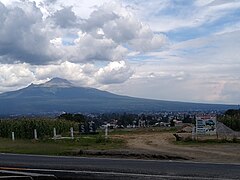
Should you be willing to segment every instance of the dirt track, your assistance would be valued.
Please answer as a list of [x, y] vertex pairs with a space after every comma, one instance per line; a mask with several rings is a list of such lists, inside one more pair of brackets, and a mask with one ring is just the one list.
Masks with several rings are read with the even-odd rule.
[[128, 148], [134, 151], [138, 151], [138, 150], [142, 152], [160, 154], [174, 156], [178, 156], [198, 161], [219, 162], [223, 162], [240, 163], [240, 144], [233, 143], [205, 144], [183, 145], [179, 145], [174, 144], [175, 138], [172, 133], [150, 133], [146, 134], [120, 135], [119, 137], [126, 139]]

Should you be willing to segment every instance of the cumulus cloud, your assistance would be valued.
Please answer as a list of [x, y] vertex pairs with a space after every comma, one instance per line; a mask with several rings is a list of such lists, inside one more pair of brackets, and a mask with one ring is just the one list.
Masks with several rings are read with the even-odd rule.
[[[187, 1], [151, 0], [151, 2], [142, 0], [135, 1], [125, 0], [121, 1], [97, 0], [81, 0], [81, 4], [76, 0], [24, 0], [0, 0], [0, 92], [8, 91], [26, 86], [32, 82], [43, 82], [55, 77], [68, 79], [78, 85], [96, 87], [122, 94], [150, 98], [214, 102], [239, 102], [237, 91], [239, 87], [239, 40], [239, 23], [238, 12], [240, 5], [239, 1], [229, 0], [205, 0]], [[156, 88], [160, 91], [151, 91]]]
[[13, 64], [15, 65], [9, 64], [0, 64], [0, 92], [3, 92], [7, 90], [13, 90], [17, 88], [23, 87], [29, 84], [34, 80], [34, 76], [33, 72], [29, 69], [29, 65], [27, 64]]
[[1, 62], [9, 63], [16, 62], [25, 62], [35, 64], [41, 64], [45, 63], [54, 59], [54, 55], [51, 51], [48, 36], [43, 31], [44, 25], [42, 22], [42, 14], [40, 10], [36, 7], [35, 3], [32, 3], [27, 1], [18, 4], [13, 7], [7, 7], [0, 2], [0, 27], [1, 25], [0, 34], [0, 58]]
[[[128, 53], [133, 50], [140, 51], [150, 51], [161, 48], [164, 45], [167, 38], [163, 35], [154, 34], [148, 26], [142, 23], [128, 10], [120, 4], [115, 2], [102, 5], [98, 7], [90, 14], [89, 18], [84, 19], [76, 15], [72, 6], [64, 7], [45, 14], [46, 18], [43, 17], [44, 7], [53, 4], [43, 1], [37, 5], [35, 2], [25, 1], [19, 1], [7, 6], [0, 2], [0, 14], [1, 12], [0, 23], [1, 27], [0, 32], [0, 59], [2, 63], [10, 63], [23, 62], [31, 64], [48, 64], [67, 61], [76, 63], [80, 63], [92, 61], [114, 61], [125, 60]], [[49, 9], [45, 8], [46, 12]]]
[[85, 20], [85, 22], [82, 27], [83, 27], [83, 30], [87, 31], [85, 32], [90, 32], [95, 30], [97, 28], [102, 28], [105, 23], [116, 19], [118, 18], [118, 15], [111, 10], [106, 9], [105, 6], [101, 6], [101, 8], [99, 8], [91, 13], [89, 18]]
[[105, 4], [101, 6], [91, 14], [89, 19], [85, 21], [84, 27], [85, 31], [89, 31], [94, 34], [98, 35], [99, 29], [101, 30], [103, 37], [110, 39], [119, 44], [127, 44], [132, 50], [143, 51], [151, 51], [159, 49], [165, 45], [167, 41], [167, 37], [162, 34], [157, 35], [153, 33], [149, 26], [141, 22], [135, 17], [133, 13], [132, 13], [120, 4], [116, 3], [108, 3], [110, 4]]
[[53, 16], [50, 17], [55, 21], [53, 22], [57, 23], [55, 24], [61, 27], [62, 28], [67, 28], [76, 26], [77, 22], [77, 18], [75, 14], [72, 10], [72, 7], [64, 7], [64, 8], [55, 12]]
[[159, 49], [163, 48], [163, 44], [167, 45], [165, 44], [169, 43], [166, 41], [168, 41], [166, 36], [162, 34], [155, 34], [155, 35], [151, 33], [149, 36], [151, 37], [145, 37], [143, 36], [137, 39], [134, 39], [130, 41], [130, 45], [136, 50], [142, 52], [147, 52], [153, 50], [161, 50]]
[[[116, 9], [110, 9], [107, 4], [95, 8], [95, 9], [88, 18], [84, 20], [80, 17], [76, 15], [71, 6], [64, 7], [50, 11], [46, 6], [50, 6], [58, 2], [47, 3], [41, 0], [37, 3], [28, 1], [16, 1], [16, 3], [10, 3], [6, 5], [0, 3], [0, 23], [1, 27], [0, 32], [0, 63], [1, 81], [0, 91], [6, 91], [6, 89], [19, 88], [27, 85], [31, 82], [41, 82], [53, 77], [60, 77], [65, 78], [77, 83], [78, 85], [99, 87], [104, 84], [121, 83], [125, 82], [133, 73], [133, 72], [125, 60], [130, 50], [124, 46], [126, 42], [138, 37], [136, 30], [142, 25], [132, 15], [133, 26], [137, 25], [133, 30], [131, 37], [126, 34], [129, 29], [124, 29], [124, 20], [127, 26], [132, 23], [124, 16], [129, 13], [120, 5], [114, 5]], [[117, 37], [106, 30], [108, 26], [115, 22], [120, 29], [115, 33], [122, 34]], [[94, 64], [99, 61], [111, 62], [105, 68], [103, 64], [96, 65]]]
[[34, 68], [32, 68], [33, 74], [35, 75], [36, 79], [47, 79], [53, 77], [59, 77], [67, 79], [77, 83], [78, 85], [89, 86], [99, 86], [107, 84], [122, 83], [129, 79], [133, 73], [133, 70], [128, 66], [126, 62], [122, 61], [117, 62], [111, 62], [105, 66], [104, 66], [100, 68], [93, 64], [77, 64], [66, 61], [58, 65], [48, 65], [38, 66]]
[[[134, 15], [123, 7], [123, 6], [117, 3], [112, 3], [108, 4], [105, 4], [97, 8], [91, 13], [89, 18], [82, 21], [77, 27], [79, 27], [77, 34], [77, 37], [73, 37], [70, 46], [63, 45], [63, 37], [59, 37], [51, 40], [52, 43], [57, 46], [59, 54], [64, 58], [61, 59], [68, 59], [68, 61], [74, 62], [105, 61], [112, 61], [125, 60], [127, 54], [131, 52], [131, 50], [143, 52], [157, 50], [161, 48], [165, 45], [167, 41], [167, 37], [162, 34], [154, 34], [151, 30], [147, 25], [142, 23], [134, 17]], [[69, 7], [68, 11], [72, 11]]]
[[125, 81], [131, 77], [133, 73], [133, 71], [124, 61], [120, 61], [118, 62], [110, 62], [106, 67], [102, 68], [101, 67], [95, 75], [95, 76], [98, 81], [99, 82], [103, 84], [108, 84], [121, 83]]
[[57, 77], [63, 78], [69, 80], [78, 86], [87, 86], [100, 88], [107, 84], [111, 84], [122, 83], [129, 79], [133, 73], [133, 71], [129, 65], [126, 62], [122, 61], [111, 62], [104, 66], [99, 67], [99, 65], [89, 63], [85, 64], [78, 64], [67, 61], [58, 64], [40, 65], [31, 65], [26, 63], [10, 64], [0, 64], [0, 92], [17, 89], [24, 87], [30, 84], [31, 82], [36, 83], [42, 83], [52, 78]]
[[124, 59], [128, 51], [127, 49], [113, 41], [112, 39], [102, 38], [94, 38], [92, 35], [88, 34], [83, 34], [81, 32], [79, 38], [75, 40], [76, 48], [71, 49], [75, 52], [71, 54], [74, 55], [78, 55], [75, 57], [71, 57], [75, 61], [83, 60], [81, 61], [92, 61], [96, 60], [101, 61], [110, 61], [120, 59]]
[[[59, 77], [70, 80], [71, 81], [77, 82], [78, 86], [91, 86], [95, 84], [95, 80], [93, 77], [92, 73], [86, 73], [91, 71], [90, 70], [88, 71], [90, 65], [89, 64], [87, 68], [86, 66], [88, 65], [83, 65], [72, 63], [67, 61], [57, 65], [49, 65], [37, 66], [34, 70], [35, 77], [38, 79], [49, 79], [55, 77]], [[93, 72], [95, 69], [94, 65], [92, 65], [94, 69]]]

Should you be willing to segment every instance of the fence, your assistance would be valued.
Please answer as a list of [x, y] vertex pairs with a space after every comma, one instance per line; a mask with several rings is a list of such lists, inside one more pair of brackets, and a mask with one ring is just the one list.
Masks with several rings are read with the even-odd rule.
[[[70, 128], [73, 127], [73, 129], [78, 129], [78, 125], [76, 122], [66, 121], [67, 120], [51, 119], [48, 120], [44, 119], [45, 120], [40, 119], [34, 120], [36, 119], [26, 119], [22, 120], [0, 120], [0, 137], [7, 138], [13, 138], [26, 139], [31, 139], [36, 138], [34, 139], [40, 138], [40, 139], [54, 136], [54, 127], [55, 129], [55, 134], [65, 134], [70, 132]], [[14, 132], [14, 134], [11, 133]]]

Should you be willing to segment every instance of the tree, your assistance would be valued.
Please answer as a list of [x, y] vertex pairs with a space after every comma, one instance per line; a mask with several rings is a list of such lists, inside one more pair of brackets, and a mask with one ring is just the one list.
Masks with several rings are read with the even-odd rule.
[[58, 117], [61, 119], [63, 119], [76, 122], [80, 123], [84, 123], [85, 121], [85, 116], [81, 114], [73, 114], [69, 113], [65, 113], [63, 114], [62, 114]]
[[227, 126], [236, 131], [240, 131], [240, 110], [228, 109], [230, 110], [228, 110], [223, 114], [225, 115], [218, 116], [218, 121], [222, 122], [223, 123]]
[[173, 120], [173, 118], [170, 122], [170, 126], [173, 127], [175, 126], [175, 124]]

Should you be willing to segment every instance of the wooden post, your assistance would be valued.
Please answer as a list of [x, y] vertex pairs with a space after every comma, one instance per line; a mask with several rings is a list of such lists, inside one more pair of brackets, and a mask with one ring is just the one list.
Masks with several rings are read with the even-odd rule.
[[53, 131], [53, 138], [56, 139], [56, 128], [54, 128]]
[[105, 139], [109, 138], [108, 137], [108, 125], [106, 125], [105, 128]]
[[71, 127], [70, 130], [71, 135], [71, 139], [74, 139], [73, 131], [73, 127]]
[[35, 128], [34, 131], [34, 139], [37, 140], [38, 140], [37, 134], [37, 130]]
[[12, 134], [12, 141], [15, 141], [15, 135], [13, 131]]

